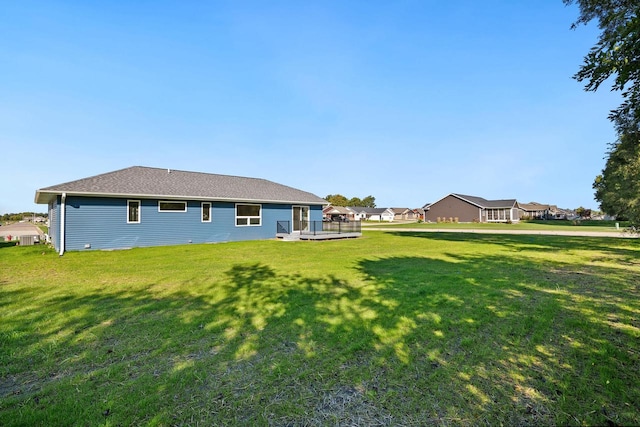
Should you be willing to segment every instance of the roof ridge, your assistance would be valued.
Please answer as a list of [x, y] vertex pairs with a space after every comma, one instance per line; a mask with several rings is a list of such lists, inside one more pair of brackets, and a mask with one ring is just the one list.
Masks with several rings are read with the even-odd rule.
[[[131, 167], [122, 169], [114, 172], [116, 172], [127, 169], [138, 168], [142, 168], [156, 170], [160, 171], [164, 170], [174, 172], [178, 172], [190, 174], [209, 175], [230, 177], [237, 178], [247, 179], [258, 180], [275, 183], [276, 182], [261, 178], [239, 175], [225, 174], [209, 172], [194, 171], [188, 170], [155, 167], [145, 166], [133, 166]], [[283, 185], [282, 183], [278, 185]]]

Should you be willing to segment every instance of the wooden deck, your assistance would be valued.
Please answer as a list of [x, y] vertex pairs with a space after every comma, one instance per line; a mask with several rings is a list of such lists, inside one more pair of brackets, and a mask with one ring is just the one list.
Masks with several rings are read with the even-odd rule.
[[362, 236], [362, 232], [353, 232], [349, 233], [327, 233], [307, 234], [297, 234], [277, 233], [276, 237], [285, 241], [296, 241], [303, 240], [307, 241], [314, 240], [312, 241], [325, 240], [345, 239], [352, 238], [357, 238]]

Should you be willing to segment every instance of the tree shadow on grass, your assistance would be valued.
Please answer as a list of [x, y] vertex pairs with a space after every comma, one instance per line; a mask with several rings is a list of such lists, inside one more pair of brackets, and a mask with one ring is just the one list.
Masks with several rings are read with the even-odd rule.
[[624, 261], [640, 263], [640, 246], [638, 239], [629, 239], [606, 237], [582, 237], [526, 234], [520, 235], [503, 234], [475, 233], [420, 232], [405, 232], [397, 231], [388, 233], [400, 237], [428, 239], [438, 241], [486, 244], [492, 244], [513, 249], [517, 251], [528, 250], [556, 251], [599, 250], [620, 257]]
[[[0, 423], [16, 422], [27, 424], [103, 423], [107, 417], [111, 424], [136, 424], [158, 422], [162, 424], [201, 422], [207, 424], [265, 424], [282, 419], [303, 420], [309, 404], [316, 408], [311, 422], [328, 423], [336, 417], [357, 417], [360, 409], [369, 411], [360, 392], [354, 391], [352, 382], [323, 376], [339, 372], [357, 344], [367, 352], [375, 335], [369, 324], [385, 306], [375, 299], [375, 290], [370, 285], [352, 284], [334, 277], [320, 278], [281, 274], [263, 263], [234, 264], [224, 275], [226, 279], [209, 282], [198, 273], [170, 292], [161, 280], [128, 289], [83, 291], [81, 285], [69, 286], [65, 294], [54, 292], [43, 298], [43, 287], [0, 290], [0, 307], [10, 307], [21, 312], [3, 315], [0, 387]], [[349, 400], [353, 411], [342, 412], [344, 405], [329, 409], [336, 399]], [[39, 301], [21, 309], [18, 301]]]
[[638, 423], [637, 415], [639, 394], [634, 384], [637, 380], [633, 367], [639, 364], [638, 349], [640, 303], [638, 303], [640, 275], [636, 272], [624, 275], [614, 268], [593, 268], [574, 277], [569, 267], [561, 268], [551, 263], [533, 263], [524, 256], [476, 256], [445, 253], [453, 262], [417, 257], [386, 258], [362, 261], [361, 268], [370, 280], [385, 283], [381, 295], [402, 293], [411, 301], [402, 305], [404, 315], [416, 320], [416, 332], [405, 336], [406, 341], [421, 340], [440, 341], [440, 346], [416, 345], [415, 356], [422, 349], [447, 371], [446, 379], [450, 387], [430, 387], [434, 394], [451, 393], [447, 415], [452, 416], [460, 408], [466, 408], [465, 413], [478, 413], [478, 422], [515, 424], [617, 423]]
[[[366, 258], [357, 262], [358, 280], [282, 273], [272, 266], [258, 262], [237, 263], [213, 280], [201, 269], [180, 284], [166, 285], [168, 278], [151, 277], [145, 285], [73, 293], [42, 295], [44, 288], [0, 289], [0, 310], [10, 306], [12, 311], [3, 313], [0, 389], [0, 422], [35, 424], [168, 424], [305, 425], [478, 424], [637, 423], [638, 338], [638, 272], [622, 274], [614, 268], [594, 267], [576, 277], [568, 265], [534, 264], [525, 256], [462, 255], [451, 252], [445, 260], [416, 256]], [[15, 303], [39, 300], [36, 311]]]

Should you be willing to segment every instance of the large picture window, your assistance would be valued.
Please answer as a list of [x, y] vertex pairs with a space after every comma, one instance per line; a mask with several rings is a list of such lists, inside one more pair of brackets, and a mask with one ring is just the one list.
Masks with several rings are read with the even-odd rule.
[[128, 214], [127, 219], [127, 223], [140, 223], [140, 200], [127, 200], [127, 210]]
[[187, 203], [183, 201], [158, 201], [158, 208], [159, 212], [187, 212]]
[[487, 221], [505, 221], [510, 220], [509, 209], [487, 209]]
[[201, 219], [202, 222], [211, 222], [211, 203], [207, 202], [203, 202], [202, 204]]
[[261, 226], [261, 205], [257, 204], [236, 204], [236, 226]]

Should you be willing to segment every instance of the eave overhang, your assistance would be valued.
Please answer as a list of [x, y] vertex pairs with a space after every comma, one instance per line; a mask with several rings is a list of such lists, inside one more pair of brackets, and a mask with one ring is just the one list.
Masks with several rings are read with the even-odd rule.
[[174, 200], [216, 201], [225, 202], [265, 203], [280, 204], [317, 205], [324, 206], [330, 204], [327, 202], [317, 202], [305, 200], [275, 200], [263, 199], [241, 198], [227, 198], [221, 197], [199, 196], [170, 195], [158, 194], [141, 194], [131, 193], [125, 194], [90, 192], [79, 192], [54, 190], [37, 190], [35, 197], [35, 204], [47, 204], [52, 200], [65, 192], [68, 197], [72, 196], [89, 197], [124, 198], [127, 199], [151, 199]]

